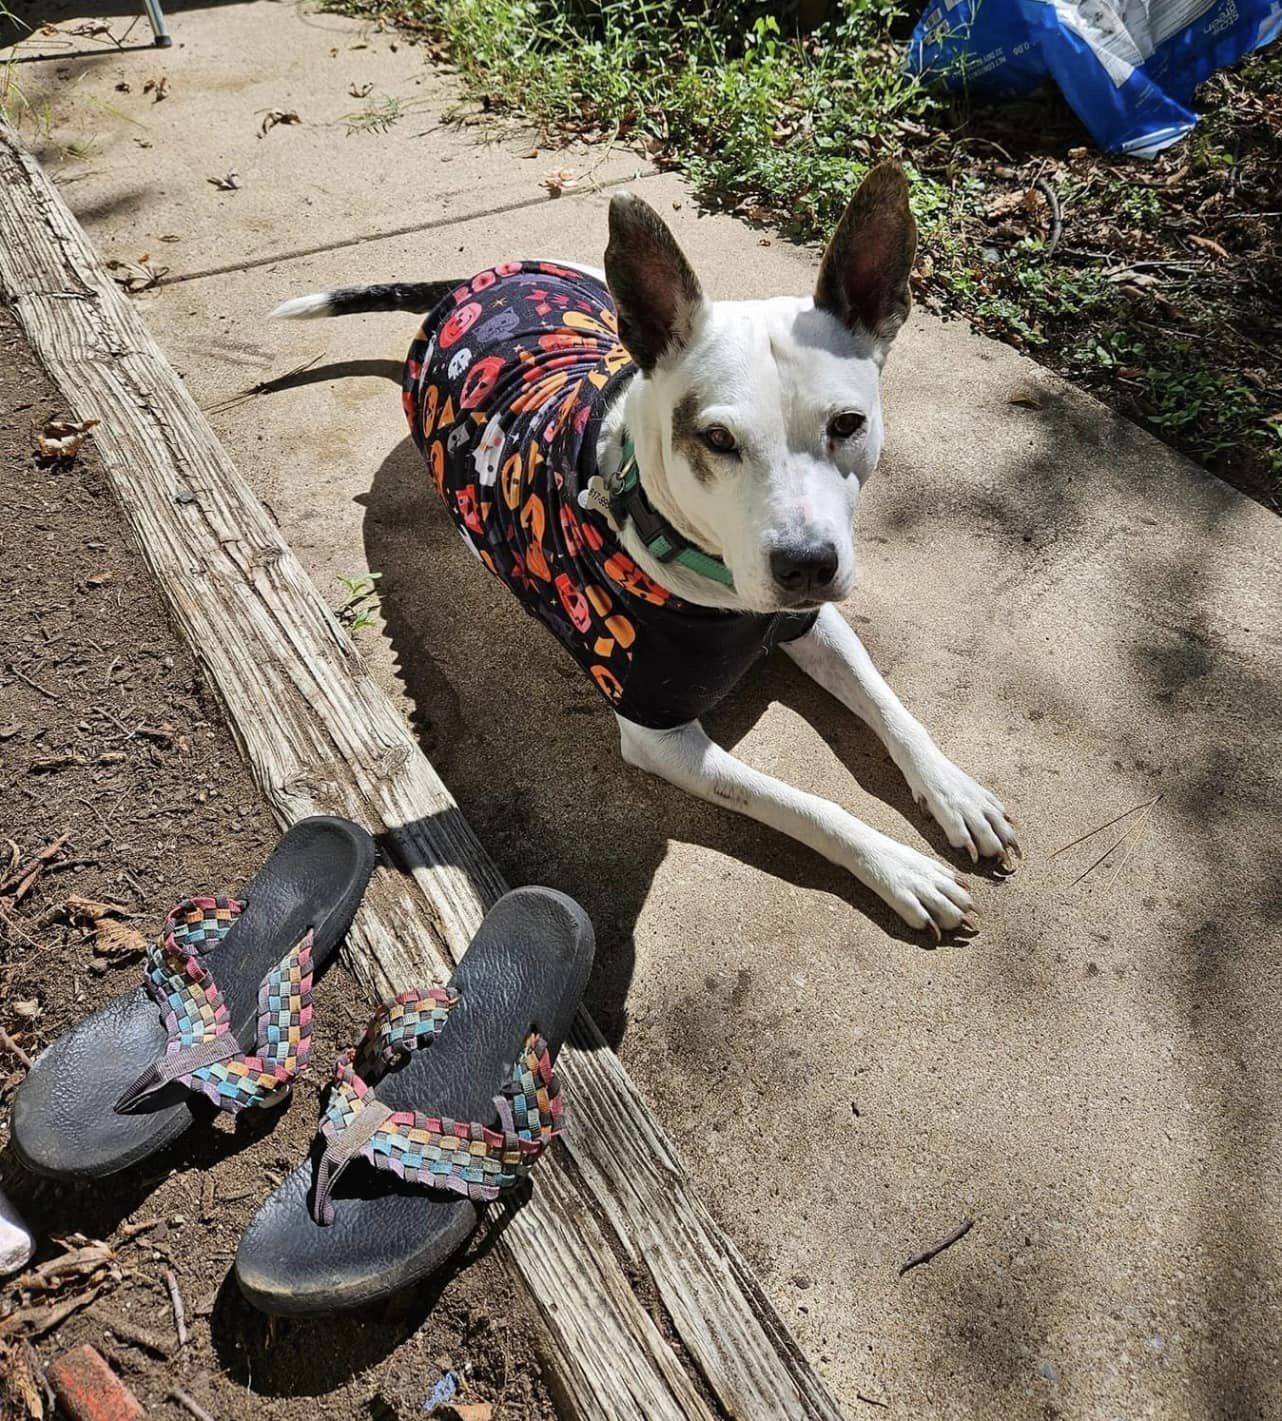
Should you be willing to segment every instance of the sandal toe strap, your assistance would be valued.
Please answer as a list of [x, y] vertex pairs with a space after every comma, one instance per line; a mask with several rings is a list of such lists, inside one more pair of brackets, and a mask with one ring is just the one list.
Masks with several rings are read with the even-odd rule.
[[244, 1052], [234, 1034], [223, 995], [205, 958], [208, 952], [222, 942], [245, 905], [227, 897], [200, 897], [183, 901], [167, 915], [160, 940], [147, 950], [146, 987], [160, 1009], [168, 1037], [167, 1051], [141, 1073], [114, 1104], [117, 1112], [127, 1112], [174, 1081], [209, 1097], [217, 1107], [235, 1113], [250, 1107], [268, 1107], [282, 1102], [310, 1051], [312, 1032], [313, 933], [309, 930], [260, 983], [255, 1052]]
[[494, 1098], [498, 1127], [408, 1111], [394, 1112], [372, 1095], [370, 1087], [355, 1069], [356, 1052], [350, 1049], [338, 1059], [335, 1082], [319, 1129], [324, 1146], [318, 1160], [312, 1210], [316, 1222], [326, 1225], [334, 1223], [333, 1188], [339, 1176], [354, 1159], [361, 1159], [412, 1184], [455, 1192], [482, 1203], [491, 1201], [520, 1183], [562, 1128], [561, 1086], [555, 1075], [546, 1041], [536, 1032], [530, 1032], [508, 1081]]

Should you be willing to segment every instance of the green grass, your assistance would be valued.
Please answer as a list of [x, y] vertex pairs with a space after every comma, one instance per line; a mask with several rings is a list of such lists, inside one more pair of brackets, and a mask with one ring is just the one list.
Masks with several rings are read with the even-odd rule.
[[[823, 239], [869, 166], [883, 156], [901, 157], [908, 167], [924, 257], [915, 286], [928, 308], [960, 314], [1080, 382], [1266, 504], [1282, 508], [1282, 369], [1275, 332], [1282, 327], [1282, 261], [1273, 237], [1279, 220], [1241, 215], [1282, 210], [1282, 44], [1215, 79], [1201, 97], [1206, 117], [1191, 138], [1149, 165], [1102, 158], [1055, 97], [981, 113], [929, 92], [902, 70], [908, 20], [892, 0], [844, 0], [829, 22], [806, 36], [759, 5], [695, 0], [329, 0], [334, 8], [388, 20], [435, 43], [488, 106], [519, 111], [554, 130], [615, 136], [683, 164], [705, 199], [764, 220], [797, 240]], [[1063, 207], [1064, 231], [1055, 253], [1047, 252], [1048, 214], [995, 214], [995, 203], [1035, 190], [1039, 180], [1052, 182]], [[1228, 259], [1197, 246], [1198, 235], [1220, 243]]]

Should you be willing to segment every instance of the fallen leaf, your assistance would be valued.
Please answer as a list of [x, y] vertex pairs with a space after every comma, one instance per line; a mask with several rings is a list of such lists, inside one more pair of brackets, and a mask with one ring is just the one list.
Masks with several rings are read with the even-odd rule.
[[105, 264], [113, 274], [113, 280], [126, 291], [132, 294], [146, 290], [158, 284], [169, 271], [168, 267], [152, 268], [146, 255], [135, 262], [122, 262], [118, 260], [110, 260]]
[[21, 1404], [29, 1421], [43, 1421], [44, 1415], [43, 1399], [36, 1381], [27, 1345], [19, 1343], [7, 1348], [0, 1349], [0, 1376], [6, 1377], [9, 1396]]
[[143, 92], [153, 94], [153, 102], [159, 102], [168, 96], [169, 82], [167, 75], [150, 78], [144, 83]]
[[[112, 1266], [115, 1261], [115, 1252], [108, 1244], [93, 1240], [85, 1240], [83, 1244], [69, 1249], [57, 1258], [49, 1260], [16, 1279], [13, 1285], [18, 1291], [32, 1293], [60, 1291], [70, 1280], [92, 1280], [100, 1270]], [[73, 1240], [83, 1239], [81, 1235], [74, 1235]]]
[[11, 1003], [11, 1010], [14, 1015], [23, 1020], [32, 1021], [37, 1020], [41, 1013], [41, 1007], [38, 1000], [31, 999], [29, 1000], [17, 1000]]
[[541, 180], [541, 186], [548, 190], [552, 197], [558, 197], [564, 192], [573, 188], [579, 179], [573, 170], [563, 168], [546, 173]]
[[529, 149], [520, 155], [522, 159], [527, 160], [539, 158], [540, 150], [537, 146]]
[[114, 573], [109, 570], [93, 574], [86, 579], [86, 585], [92, 588], [96, 588], [107, 584], [114, 580]]
[[66, 899], [61, 909], [75, 922], [79, 922], [87, 926], [94, 926], [103, 919], [109, 917], [127, 918], [132, 916], [128, 908], [117, 903], [89, 899], [77, 896], [71, 896]]
[[221, 191], [232, 191], [240, 189], [241, 185], [238, 173], [232, 171], [221, 177], [210, 177], [205, 180]]
[[28, 1336], [39, 1336], [59, 1326], [70, 1316], [93, 1303], [104, 1289], [102, 1284], [87, 1292], [51, 1305], [19, 1308], [0, 1319], [0, 1337], [24, 1332]]
[[1032, 410], [1041, 410], [1044, 406], [1044, 402], [1040, 395], [1031, 391], [1021, 391], [1014, 394], [1007, 399], [1009, 404]]
[[1231, 254], [1219, 243], [1212, 239], [1190, 234], [1188, 241], [1199, 249], [1225, 260], [1232, 260]]
[[278, 125], [297, 125], [302, 123], [302, 119], [296, 111], [286, 111], [274, 108], [266, 112], [259, 130], [259, 136], [263, 137], [273, 128]]
[[70, 460], [76, 457], [86, 435], [101, 422], [97, 419], [88, 419], [78, 422], [63, 420], [54, 420], [47, 423], [37, 438], [39, 452], [43, 457], [56, 460]]
[[95, 925], [94, 938], [95, 951], [100, 955], [117, 961], [142, 955], [147, 950], [148, 942], [141, 932], [128, 925], [106, 918]]

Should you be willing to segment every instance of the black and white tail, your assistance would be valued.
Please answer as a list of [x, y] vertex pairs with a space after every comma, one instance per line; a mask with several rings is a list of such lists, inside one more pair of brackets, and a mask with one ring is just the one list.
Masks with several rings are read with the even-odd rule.
[[451, 282], [393, 283], [343, 288], [290, 299], [277, 306], [269, 315], [274, 319], [302, 319], [328, 317], [370, 312], [406, 310], [421, 314], [431, 310], [459, 284], [456, 280]]

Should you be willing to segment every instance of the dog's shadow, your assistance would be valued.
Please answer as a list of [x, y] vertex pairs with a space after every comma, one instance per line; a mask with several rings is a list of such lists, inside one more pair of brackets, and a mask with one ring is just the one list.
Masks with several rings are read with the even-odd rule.
[[[471, 555], [436, 494], [409, 437], [384, 459], [365, 502], [364, 537], [369, 568], [381, 575], [382, 614], [420, 742], [509, 884], [542, 883], [567, 891], [585, 906], [597, 927], [598, 957], [586, 1004], [612, 1046], [622, 1039], [634, 960], [633, 929], [670, 840], [698, 843], [745, 862], [785, 883], [832, 892], [902, 942], [928, 944], [849, 875], [793, 841], [629, 768], [619, 758], [617, 725], [603, 700], [563, 649]], [[744, 739], [771, 700], [781, 700], [809, 720], [864, 787], [931, 834], [936, 851], [948, 852], [946, 843], [926, 825], [902, 780], [870, 732], [778, 655], [756, 669], [706, 723], [710, 734], [729, 749]]]

